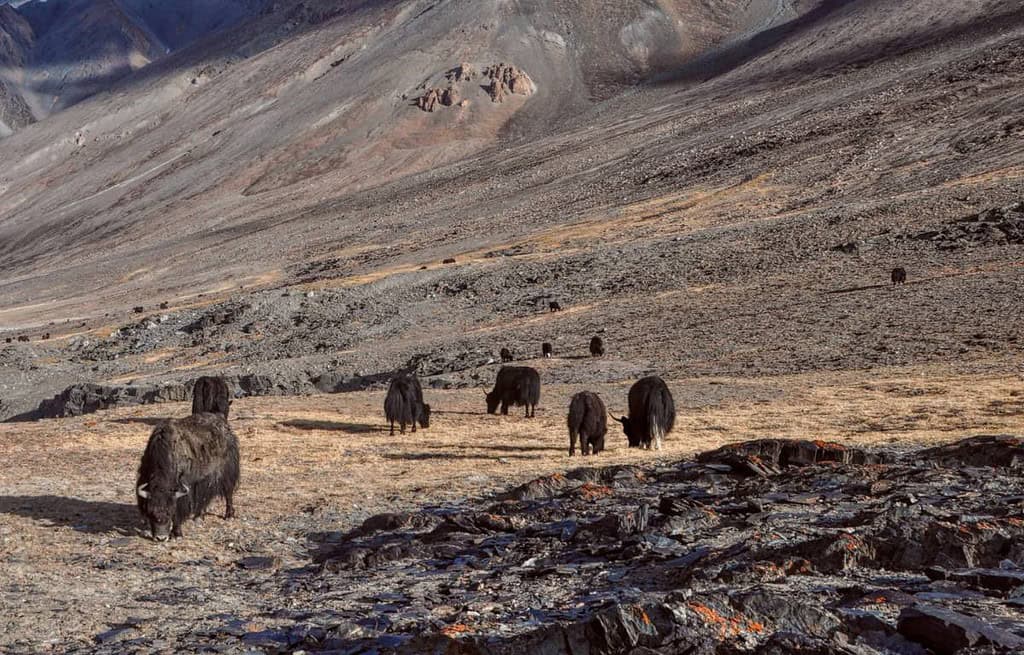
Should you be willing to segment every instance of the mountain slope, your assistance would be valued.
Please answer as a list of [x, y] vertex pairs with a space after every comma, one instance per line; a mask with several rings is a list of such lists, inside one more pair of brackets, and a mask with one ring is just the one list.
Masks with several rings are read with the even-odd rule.
[[[72, 320], [101, 345], [84, 361], [53, 346], [69, 363], [32, 375], [109, 380], [188, 376], [198, 365], [222, 371], [388, 371], [429, 354], [437, 371], [457, 372], [509, 343], [531, 351], [544, 339], [562, 345], [603, 328], [617, 355], [608, 369], [586, 374], [619, 379], [654, 370], [681, 376], [915, 364], [1019, 352], [1024, 341], [1005, 309], [1023, 301], [1018, 244], [1012, 239], [928, 239], [964, 231], [959, 220], [1018, 201], [1024, 172], [1022, 3], [1002, 0], [891, 2], [431, 2], [288, 4], [146, 67], [106, 94], [92, 98], [0, 142], [6, 167], [0, 174], [0, 319], [15, 334], [40, 335], [50, 321]], [[150, 338], [105, 335], [138, 322], [130, 308], [168, 302], [168, 329]], [[209, 305], [245, 320], [200, 338], [185, 331]], [[888, 271], [900, 264], [909, 271], [906, 293], [887, 294]], [[551, 298], [571, 310], [539, 314]]]
[[224, 29], [258, 12], [263, 0], [207, 0], [203, 2], [150, 2], [146, 0], [31, 0], [16, 5], [0, 4], [0, 98], [0, 121], [6, 116], [7, 132], [48, 116], [99, 92], [106, 91], [120, 79], [164, 56], [218, 30]]

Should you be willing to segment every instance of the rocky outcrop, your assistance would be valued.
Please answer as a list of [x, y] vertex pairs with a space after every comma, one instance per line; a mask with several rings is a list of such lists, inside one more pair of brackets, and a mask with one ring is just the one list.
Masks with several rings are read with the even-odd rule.
[[525, 71], [511, 64], [502, 63], [486, 66], [479, 70], [472, 63], [463, 63], [444, 73], [438, 84], [425, 83], [421, 88], [421, 92], [415, 99], [416, 106], [426, 112], [433, 112], [443, 107], [468, 106], [471, 96], [483, 90], [493, 103], [502, 103], [508, 95], [529, 96], [533, 94], [536, 88], [533, 81]]
[[927, 230], [908, 235], [909, 240], [932, 242], [939, 250], [953, 250], [977, 246], [1020, 245], [1024, 244], [1024, 200], [1006, 206], [991, 208], [976, 214], [970, 215], [950, 223], [936, 230]]
[[511, 64], [499, 63], [484, 70], [484, 76], [490, 80], [486, 87], [487, 92], [493, 102], [502, 102], [508, 93], [524, 96], [532, 95], [535, 89], [533, 82], [526, 72]]
[[[982, 438], [896, 456], [824, 442], [768, 439], [736, 444], [661, 468], [606, 467], [545, 476], [490, 498], [449, 508], [380, 515], [315, 551], [323, 583], [340, 590], [356, 584], [389, 589], [384, 611], [388, 634], [361, 635], [332, 642], [331, 648], [350, 652], [499, 654], [540, 653], [848, 654], [1017, 653], [1024, 647], [1022, 541], [1024, 530], [1019, 501], [1024, 487], [1016, 469], [997, 463], [998, 454], [1020, 443], [1013, 438]], [[736, 457], [772, 468], [759, 477], [721, 462]], [[429, 612], [438, 597], [447, 609], [440, 620]], [[356, 609], [341, 619], [357, 620]], [[976, 449], [988, 454], [970, 459]]]
[[[195, 379], [184, 382], [176, 382], [154, 385], [108, 385], [85, 383], [72, 385], [53, 398], [43, 401], [36, 410], [14, 417], [8, 421], [31, 420], [79, 416], [113, 408], [169, 402], [182, 402], [190, 400]], [[246, 374], [227, 377], [228, 384], [233, 390], [234, 397], [241, 397], [294, 394], [309, 391], [310, 383], [307, 379], [293, 380], [254, 374]]]

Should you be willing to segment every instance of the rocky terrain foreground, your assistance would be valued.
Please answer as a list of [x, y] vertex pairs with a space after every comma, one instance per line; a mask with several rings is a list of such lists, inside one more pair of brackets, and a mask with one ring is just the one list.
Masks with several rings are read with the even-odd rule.
[[[650, 654], [654, 653], [901, 654], [1019, 653], [1024, 647], [1024, 482], [1024, 440], [1009, 436], [981, 436], [927, 448], [855, 448], [821, 440], [767, 439], [734, 443], [684, 459], [665, 458], [646, 464], [597, 465], [552, 474], [475, 499], [436, 503], [372, 515], [351, 529], [306, 533], [309, 551], [243, 555], [228, 564], [195, 557], [194, 550], [168, 560], [165, 549], [132, 537], [109, 540], [112, 556], [93, 561], [95, 552], [81, 552], [79, 565], [127, 574], [132, 541], [152, 560], [150, 580], [132, 602], [140, 614], [112, 621], [85, 644], [78, 635], [13, 630], [3, 643], [6, 652], [133, 653], [219, 652], [226, 653]], [[12, 578], [2, 597], [6, 602], [27, 582]], [[302, 514], [326, 520], [324, 505], [304, 508]], [[22, 610], [8, 605], [4, 618], [12, 628]], [[216, 611], [194, 617], [196, 606]], [[86, 531], [96, 517], [83, 516]]]

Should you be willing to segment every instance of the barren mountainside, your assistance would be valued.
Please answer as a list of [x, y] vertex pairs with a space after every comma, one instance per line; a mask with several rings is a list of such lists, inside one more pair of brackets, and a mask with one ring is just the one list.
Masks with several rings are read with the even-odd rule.
[[[1024, 652], [1024, 404], [1024, 0], [29, 0], [0, 6], [0, 462], [0, 652], [113, 655], [127, 652], [553, 654], [988, 655]], [[233, 438], [215, 415], [225, 455], [182, 442], [146, 480], [141, 454], [184, 426], [155, 428], [192, 412], [194, 395], [229, 413]], [[569, 453], [567, 407], [588, 390], [586, 431], [603, 450], [584, 459]], [[656, 419], [663, 449], [629, 448], [626, 433]], [[510, 402], [516, 385], [531, 408], [487, 414], [494, 397]], [[494, 388], [506, 363], [534, 368], [506, 390]], [[643, 407], [634, 383], [652, 375], [659, 402]], [[411, 374], [405, 393], [386, 391], [398, 374]]]

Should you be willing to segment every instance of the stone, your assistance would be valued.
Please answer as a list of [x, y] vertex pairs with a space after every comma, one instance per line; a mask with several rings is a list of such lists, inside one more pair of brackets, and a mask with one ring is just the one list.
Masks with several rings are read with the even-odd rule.
[[988, 645], [1018, 653], [1024, 647], [1024, 639], [1012, 633], [995, 627], [976, 618], [948, 609], [924, 605], [904, 609], [900, 614], [898, 621], [898, 630], [904, 637], [924, 645], [939, 655], [952, 655], [962, 649]]

